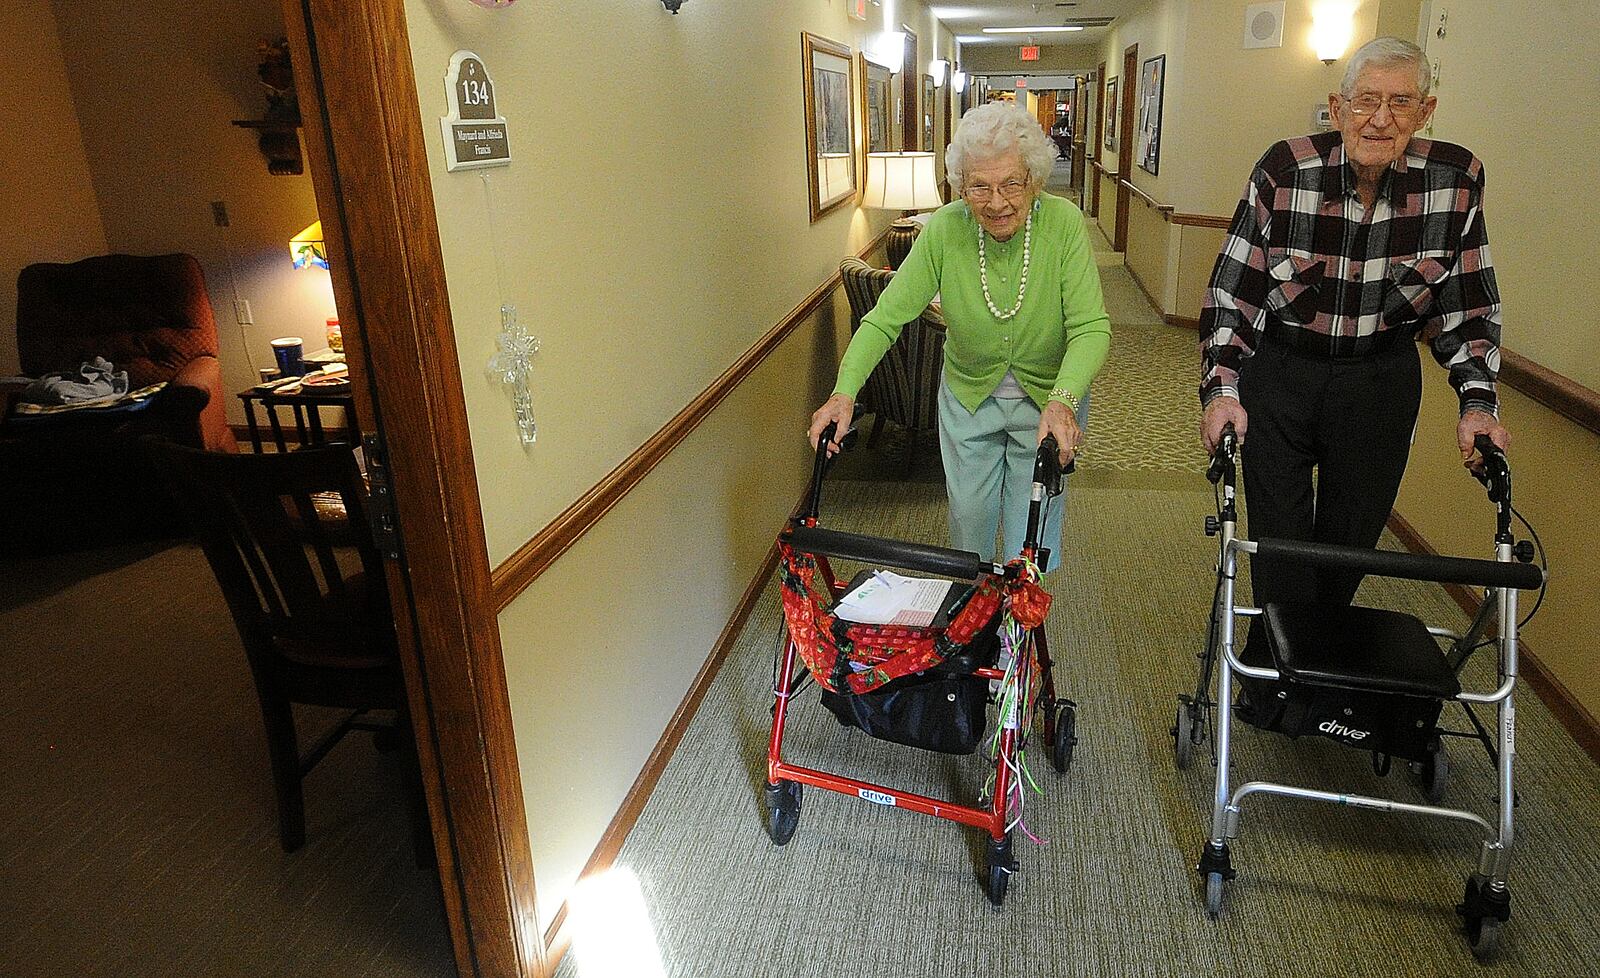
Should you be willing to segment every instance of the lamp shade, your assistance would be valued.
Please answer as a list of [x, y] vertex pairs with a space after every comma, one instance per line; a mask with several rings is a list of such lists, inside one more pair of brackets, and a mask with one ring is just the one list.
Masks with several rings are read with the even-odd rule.
[[329, 269], [326, 253], [321, 222], [317, 220], [290, 239], [289, 248], [295, 269], [314, 267], [324, 269]]
[[885, 209], [906, 210], [921, 210], [940, 207], [943, 203], [939, 191], [933, 152], [887, 152], [868, 154], [862, 206]]

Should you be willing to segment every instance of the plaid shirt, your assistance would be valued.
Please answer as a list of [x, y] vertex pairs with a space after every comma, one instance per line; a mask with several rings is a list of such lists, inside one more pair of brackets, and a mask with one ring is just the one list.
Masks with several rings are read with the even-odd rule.
[[1341, 133], [1334, 131], [1281, 141], [1269, 149], [1255, 169], [1212, 273], [1200, 321], [1203, 404], [1220, 395], [1238, 396], [1238, 371], [1264, 335], [1312, 354], [1335, 358], [1367, 355], [1421, 333], [1457, 391], [1462, 408], [1496, 412], [1501, 305], [1481, 212], [1483, 165], [1465, 149], [1449, 143], [1413, 138], [1404, 153], [1381, 177], [1374, 206], [1367, 211], [1358, 200], [1355, 171], [1347, 164]]

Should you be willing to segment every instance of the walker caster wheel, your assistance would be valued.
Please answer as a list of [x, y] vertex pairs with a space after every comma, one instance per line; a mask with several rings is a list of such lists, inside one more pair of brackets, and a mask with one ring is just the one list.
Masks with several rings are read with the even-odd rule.
[[1008, 833], [1003, 840], [998, 842], [991, 840], [988, 844], [985, 886], [987, 895], [991, 903], [997, 908], [1001, 907], [1007, 892], [1010, 878], [1016, 871], [1018, 866], [1012, 855], [1011, 838]]
[[1208, 842], [1204, 847], [1196, 870], [1204, 879], [1206, 911], [1213, 920], [1220, 915], [1223, 904], [1223, 891], [1225, 882], [1234, 878], [1235, 872], [1231, 865], [1230, 853], [1226, 844], [1216, 846]]
[[1205, 883], [1205, 897], [1207, 913], [1213, 919], [1219, 918], [1223, 905], [1224, 878], [1221, 873], [1212, 872], [1206, 874]]
[[1463, 920], [1463, 931], [1475, 958], [1483, 962], [1492, 959], [1498, 951], [1500, 930], [1509, 919], [1511, 898], [1509, 889], [1503, 886], [1496, 891], [1484, 876], [1474, 873], [1468, 877], [1463, 901], [1455, 910]]
[[1189, 703], [1182, 703], [1178, 708], [1174, 725], [1171, 731], [1174, 741], [1174, 757], [1177, 770], [1187, 770], [1191, 758], [1193, 746], [1199, 741], [1200, 727]]
[[1420, 763], [1418, 773], [1423, 791], [1430, 804], [1438, 805], [1442, 802], [1448, 781], [1449, 771], [1448, 758], [1443, 743], [1439, 743], [1429, 754], [1427, 760]]
[[768, 812], [767, 828], [774, 845], [783, 846], [791, 840], [798, 826], [803, 786], [797, 782], [781, 780], [776, 784], [768, 784], [765, 789]]
[[1054, 728], [1052, 742], [1052, 764], [1059, 773], [1065, 774], [1071, 765], [1074, 748], [1078, 741], [1075, 735], [1075, 707], [1070, 704], [1062, 704]]

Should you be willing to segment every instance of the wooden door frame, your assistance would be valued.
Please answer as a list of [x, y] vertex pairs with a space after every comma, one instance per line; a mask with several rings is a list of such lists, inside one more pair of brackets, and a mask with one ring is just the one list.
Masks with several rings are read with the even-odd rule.
[[1122, 82], [1119, 86], [1118, 150], [1116, 209], [1113, 251], [1126, 252], [1127, 234], [1131, 194], [1125, 182], [1129, 181], [1132, 157], [1131, 129], [1133, 124], [1135, 97], [1134, 84], [1137, 80], [1138, 62], [1138, 45], [1134, 44], [1124, 50]]
[[543, 973], [546, 958], [536, 911], [533, 870], [478, 491], [406, 21], [403, 0], [281, 0], [295, 71], [305, 139], [360, 420], [383, 436], [402, 555], [386, 565], [451, 940], [461, 976], [508, 978]]
[[[1097, 72], [1097, 92], [1095, 100], [1096, 111], [1095, 116], [1096, 126], [1093, 132], [1086, 134], [1092, 149], [1091, 156], [1095, 163], [1102, 165], [1104, 122], [1106, 109], [1105, 100], [1107, 84], [1106, 69], [1106, 62], [1099, 62]], [[1090, 214], [1098, 220], [1100, 208], [1100, 194], [1101, 174], [1097, 169], [1091, 183], [1090, 204]]]

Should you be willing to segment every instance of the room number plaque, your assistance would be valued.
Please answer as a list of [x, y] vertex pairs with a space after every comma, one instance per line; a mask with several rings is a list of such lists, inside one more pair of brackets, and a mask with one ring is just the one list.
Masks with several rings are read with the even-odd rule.
[[511, 162], [506, 120], [498, 115], [493, 83], [482, 61], [473, 52], [462, 50], [452, 56], [445, 78], [448, 110], [441, 122], [448, 171], [506, 165]]

